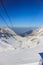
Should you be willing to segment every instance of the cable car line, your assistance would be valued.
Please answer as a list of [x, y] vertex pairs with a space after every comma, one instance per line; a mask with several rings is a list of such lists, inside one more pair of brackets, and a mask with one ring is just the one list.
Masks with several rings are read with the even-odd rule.
[[3, 21], [7, 26], [8, 27], [9, 27], [7, 23], [1, 14], [0, 13], [0, 17], [4, 20]]
[[10, 18], [4, 5], [3, 0], [0, 0], [0, 2], [5, 11], [8, 18], [12, 27], [13, 27], [12, 22]]

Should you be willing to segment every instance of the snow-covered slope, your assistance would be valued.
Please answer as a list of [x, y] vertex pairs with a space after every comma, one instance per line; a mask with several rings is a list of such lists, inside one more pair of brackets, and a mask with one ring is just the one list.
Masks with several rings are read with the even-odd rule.
[[16, 48], [20, 46], [20, 40], [23, 38], [19, 36], [11, 29], [9, 28], [0, 28], [0, 49], [3, 48], [5, 48], [3, 50], [7, 48], [11, 48], [10, 47], [15, 49]]
[[[34, 47], [43, 43], [43, 26], [40, 27], [32, 32], [30, 35], [23, 37], [20, 36], [15, 33], [12, 29], [8, 28], [0, 28], [0, 40], [3, 44], [5, 43], [9, 45], [11, 45], [14, 49], [21, 48], [30, 48]], [[4, 42], [4, 43], [3, 43], [3, 42]]]
[[[25, 65], [23, 64], [27, 65], [25, 64], [31, 65], [32, 65], [32, 63], [36, 63], [34, 64], [38, 63], [38, 65], [40, 65], [40, 61], [41, 57], [40, 57], [39, 53], [43, 52], [43, 26], [40, 27], [36, 30], [32, 32], [33, 33], [27, 36], [23, 37], [22, 37], [16, 34], [12, 29], [8, 28], [1, 28], [0, 31], [0, 65]], [[30, 64], [30, 63], [31, 63], [31, 64]]]
[[[43, 43], [43, 26], [40, 27], [32, 32], [30, 35], [26, 36], [27, 39], [26, 39], [28, 43], [29, 43], [31, 47], [36, 46]], [[30, 44], [29, 42], [30, 40]]]
[[43, 26], [40, 26], [39, 28], [34, 31], [33, 31], [31, 35], [34, 36], [43, 36]]
[[34, 47], [43, 43], [43, 26], [39, 27], [38, 29], [33, 31], [30, 35], [23, 37], [20, 36], [15, 33], [12, 29], [8, 28], [0, 28], [0, 38], [1, 42], [3, 42], [7, 44], [12, 46], [14, 49], [21, 48], [30, 48]]

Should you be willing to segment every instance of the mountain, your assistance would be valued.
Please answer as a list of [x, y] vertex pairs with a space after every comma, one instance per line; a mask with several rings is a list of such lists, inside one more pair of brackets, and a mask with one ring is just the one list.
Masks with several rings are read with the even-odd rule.
[[33, 30], [30, 30], [26, 32], [21, 34], [19, 34], [23, 37], [27, 36], [31, 34]]
[[[9, 47], [9, 44], [12, 48], [12, 49], [25, 48], [31, 48], [36, 46], [40, 44], [41, 43], [42, 45], [43, 41], [42, 42], [43, 38], [43, 26], [42, 26], [37, 29], [33, 31], [26, 32], [24, 35], [24, 37], [21, 36], [17, 34], [10, 28], [0, 28], [0, 39], [1, 43], [0, 41], [1, 45], [0, 44], [1, 47], [0, 48], [5, 48], [3, 47], [4, 45], [7, 49]], [[8, 44], [8, 47], [5, 46], [7, 46]], [[2, 43], [3, 43], [3, 44], [2, 45]]]
[[12, 29], [8, 28], [0, 28], [0, 49], [3, 50], [11, 49], [11, 50], [15, 48], [16, 46], [17, 48], [17, 44], [19, 46], [19, 44], [16, 43], [18, 43], [19, 39], [20, 38], [22, 38], [16, 34]]
[[32, 35], [39, 36], [37, 35], [42, 36], [43, 36], [43, 26], [40, 26], [39, 28], [34, 31], [33, 31]]
[[[22, 37], [17, 34], [10, 28], [0, 28], [0, 65], [23, 65], [21, 64], [30, 65], [40, 65], [41, 62], [42, 64], [42, 59], [39, 54], [40, 53], [42, 53], [43, 55], [42, 51], [43, 53], [43, 26], [40, 27], [32, 32], [32, 33], [23, 37]], [[40, 60], [41, 60], [41, 61], [40, 62]]]
[[30, 40], [31, 41], [30, 45], [34, 46], [35, 45], [42, 44], [43, 42], [43, 26], [40, 27], [32, 32], [30, 35], [26, 36], [28, 42]]
[[14, 27], [11, 29], [19, 35], [24, 36], [25, 36], [25, 33], [28, 33], [38, 28], [39, 27]]

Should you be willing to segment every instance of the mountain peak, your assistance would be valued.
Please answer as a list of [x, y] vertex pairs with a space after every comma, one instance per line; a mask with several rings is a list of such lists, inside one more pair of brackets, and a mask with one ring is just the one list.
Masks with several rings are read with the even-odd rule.
[[16, 35], [16, 34], [12, 29], [8, 28], [0, 28], [0, 38], [3, 37], [9, 37], [14, 35], [12, 34]]

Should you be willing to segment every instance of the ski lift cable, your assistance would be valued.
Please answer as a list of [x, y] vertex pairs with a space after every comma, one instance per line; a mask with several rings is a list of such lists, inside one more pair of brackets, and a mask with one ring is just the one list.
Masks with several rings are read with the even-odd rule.
[[[7, 27], [11, 29], [8, 25], [3, 16], [0, 14], [0, 16], [3, 20], [3, 21], [6, 25]], [[13, 36], [13, 38], [14, 38], [14, 37]]]
[[13, 27], [12, 22], [8, 14], [6, 9], [2, 0], [0, 1], [2, 6], [4, 9], [9, 20], [12, 27]]
[[[8, 25], [7, 23], [1, 14], [0, 15], [0, 16], [3, 20], [4, 24], [5, 23], [7, 27], [11, 29]], [[11, 35], [15, 35], [13, 34], [11, 33]], [[14, 36], [13, 38], [15, 38]]]
[[8, 27], [9, 27], [7, 23], [1, 14], [0, 13], [0, 17], [4, 20], [3, 21], [7, 26]]

